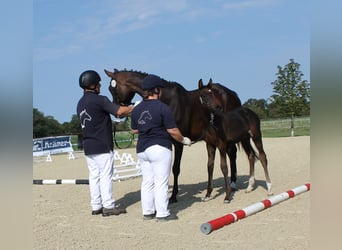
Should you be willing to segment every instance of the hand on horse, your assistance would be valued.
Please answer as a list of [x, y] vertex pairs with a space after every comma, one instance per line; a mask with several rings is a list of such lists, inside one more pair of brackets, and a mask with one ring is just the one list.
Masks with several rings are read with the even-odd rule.
[[191, 146], [191, 140], [187, 137], [183, 137], [182, 144], [184, 145]]

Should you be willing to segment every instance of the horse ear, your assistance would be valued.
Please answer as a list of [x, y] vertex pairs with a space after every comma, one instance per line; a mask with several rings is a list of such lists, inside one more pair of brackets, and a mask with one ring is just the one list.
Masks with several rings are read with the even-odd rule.
[[208, 83], [208, 86], [210, 90], [212, 87], [212, 79], [211, 77]]
[[203, 82], [201, 78], [198, 82], [198, 89], [199, 89], [203, 88]]

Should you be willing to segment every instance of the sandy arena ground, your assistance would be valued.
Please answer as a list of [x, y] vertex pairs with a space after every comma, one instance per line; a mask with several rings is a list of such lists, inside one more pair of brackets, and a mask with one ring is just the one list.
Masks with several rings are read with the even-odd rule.
[[[68, 184], [58, 185], [33, 185], [33, 243], [34, 249], [189, 249], [290, 249], [310, 249], [310, 192], [306, 192], [231, 224], [205, 235], [201, 232], [200, 227], [203, 223], [251, 205], [267, 198], [264, 174], [260, 162], [256, 162], [256, 186], [254, 191], [247, 194], [244, 190], [247, 186], [249, 167], [245, 152], [238, 152], [238, 191], [234, 193], [232, 202], [224, 204], [223, 181], [218, 159], [216, 159], [214, 173], [214, 199], [207, 202], [200, 201], [205, 196], [207, 181], [207, 155], [204, 142], [200, 142], [184, 149], [179, 183], [178, 203], [168, 205], [172, 212], [177, 214], [178, 220], [161, 223], [154, 221], [143, 221], [141, 212], [140, 193], [141, 177], [113, 183], [113, 195], [116, 200], [116, 204], [127, 209], [127, 214], [107, 217], [91, 216], [89, 186]], [[272, 188], [275, 195], [310, 182], [310, 137], [264, 138], [264, 147], [268, 157], [270, 175], [273, 184]], [[52, 162], [33, 162], [33, 179], [88, 179], [88, 172], [84, 156], [79, 153], [74, 160], [69, 160], [67, 155], [52, 155]], [[135, 148], [119, 150], [120, 155], [124, 152], [131, 153], [136, 160]], [[174, 178], [171, 174], [170, 182], [171, 186]]]

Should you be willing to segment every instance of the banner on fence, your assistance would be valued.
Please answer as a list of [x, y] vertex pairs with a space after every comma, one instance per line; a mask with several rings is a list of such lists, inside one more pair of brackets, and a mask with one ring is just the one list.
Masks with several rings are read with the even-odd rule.
[[59, 136], [55, 137], [49, 137], [33, 139], [33, 156], [39, 156], [52, 154], [73, 152], [73, 150], [71, 140], [71, 136]]

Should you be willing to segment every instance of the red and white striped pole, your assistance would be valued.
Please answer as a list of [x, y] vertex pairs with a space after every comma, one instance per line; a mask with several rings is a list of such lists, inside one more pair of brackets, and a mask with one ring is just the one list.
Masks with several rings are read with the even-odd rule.
[[248, 216], [256, 213], [272, 206], [293, 197], [299, 194], [310, 190], [310, 183], [308, 183], [277, 195], [273, 196], [268, 199], [262, 201], [251, 205], [243, 209], [241, 209], [231, 213], [215, 219], [202, 224], [200, 230], [201, 228], [202, 233], [207, 234], [211, 233], [211, 232], [224, 226], [235, 222], [240, 219], [242, 219]]

